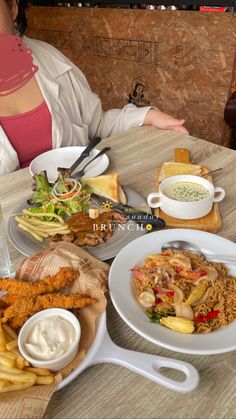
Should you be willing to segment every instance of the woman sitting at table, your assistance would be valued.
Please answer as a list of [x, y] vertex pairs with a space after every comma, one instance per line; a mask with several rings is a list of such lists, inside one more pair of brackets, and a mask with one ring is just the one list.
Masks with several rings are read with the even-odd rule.
[[[103, 113], [100, 99], [92, 92], [86, 79], [80, 70], [54, 47], [41, 41], [24, 37], [22, 42], [20, 38], [11, 35], [23, 35], [27, 23], [25, 13], [27, 0], [0, 0], [0, 54], [1, 58], [0, 75], [0, 149], [1, 153], [0, 170], [1, 175], [29, 165], [30, 161], [38, 155], [53, 148], [76, 145], [86, 145], [93, 136], [98, 135], [104, 138], [136, 126], [151, 125], [158, 128], [174, 130], [183, 133], [187, 133], [183, 119], [179, 120], [151, 107], [138, 108], [130, 103], [122, 109], [114, 109]], [[13, 49], [11, 42], [12, 38], [16, 42]]]

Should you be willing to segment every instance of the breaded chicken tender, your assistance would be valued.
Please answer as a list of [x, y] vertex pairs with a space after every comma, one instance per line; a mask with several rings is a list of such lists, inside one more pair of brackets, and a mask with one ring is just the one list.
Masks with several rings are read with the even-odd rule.
[[22, 296], [11, 294], [6, 294], [0, 298], [0, 309], [2, 304], [2, 307], [7, 308], [9, 305], [17, 303], [21, 298], [23, 298]]
[[[42, 294], [46, 294], [51, 293], [56, 290], [67, 287], [75, 278], [79, 276], [79, 272], [71, 268], [67, 267], [61, 267], [56, 275], [48, 276], [39, 281], [34, 282], [30, 282], [17, 279], [0, 278], [0, 291], [6, 291], [10, 294], [21, 296], [32, 296]], [[12, 303], [6, 297], [5, 301], [7, 304], [7, 299], [11, 305]], [[1, 300], [4, 301], [4, 298]]]
[[29, 297], [25, 297], [21, 298], [18, 302], [12, 305], [5, 309], [3, 313], [3, 317], [8, 320], [13, 328], [17, 328], [21, 326], [31, 315], [42, 310], [50, 308], [57, 308], [70, 309], [81, 308], [90, 304], [94, 304], [98, 301], [96, 299], [87, 295], [77, 294], [70, 295], [54, 294], [44, 294], [46, 295], [41, 295]]

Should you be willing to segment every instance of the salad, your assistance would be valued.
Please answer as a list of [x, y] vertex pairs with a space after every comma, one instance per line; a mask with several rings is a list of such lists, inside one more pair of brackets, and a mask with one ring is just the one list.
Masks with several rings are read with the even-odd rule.
[[49, 182], [46, 171], [42, 171], [41, 173], [34, 175], [34, 190], [31, 198], [27, 201], [30, 207], [23, 210], [23, 215], [17, 215], [15, 218], [18, 223], [18, 227], [30, 234], [38, 241], [42, 241], [57, 234], [65, 235], [70, 233], [70, 229], [66, 221], [67, 218], [79, 212], [88, 212], [89, 204], [91, 193], [91, 189], [81, 180], [78, 181], [69, 177], [68, 170], [59, 168], [59, 176], [54, 184]]
[[62, 217], [69, 216], [79, 212], [88, 210], [91, 190], [82, 180], [78, 181], [68, 177], [68, 172], [60, 169], [58, 178], [54, 184], [52, 184], [48, 181], [47, 172], [43, 170], [41, 173], [34, 175], [35, 187], [32, 197], [28, 201], [31, 208], [27, 210], [33, 214], [42, 212], [47, 213], [56, 214]]

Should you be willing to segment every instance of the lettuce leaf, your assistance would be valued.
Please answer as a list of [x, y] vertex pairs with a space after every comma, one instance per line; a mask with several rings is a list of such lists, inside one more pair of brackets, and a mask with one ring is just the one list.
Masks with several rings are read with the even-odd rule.
[[[65, 201], [55, 199], [55, 196], [53, 196], [53, 184], [49, 183], [46, 171], [42, 171], [41, 173], [34, 175], [35, 189], [32, 196], [28, 201], [28, 203], [31, 207], [30, 211], [33, 213], [38, 213], [42, 212], [53, 213], [57, 214], [63, 217], [67, 217], [82, 211], [87, 211], [89, 207], [88, 203], [88, 199], [91, 192], [91, 188], [86, 185], [82, 180], [81, 183], [82, 187], [81, 189], [81, 193], [71, 200]], [[46, 217], [41, 217], [46, 221], [50, 221], [53, 217], [48, 216]], [[63, 183], [61, 178], [61, 192], [66, 192], [63, 188]]]
[[46, 171], [43, 171], [38, 174], [34, 174], [33, 178], [35, 182], [35, 189], [32, 196], [28, 201], [29, 204], [32, 205], [42, 204], [46, 202], [49, 202], [52, 198], [52, 185], [49, 183]]

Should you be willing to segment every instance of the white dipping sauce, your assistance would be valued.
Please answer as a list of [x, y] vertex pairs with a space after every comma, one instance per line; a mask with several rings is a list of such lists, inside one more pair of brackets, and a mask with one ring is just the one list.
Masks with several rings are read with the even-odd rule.
[[60, 316], [54, 315], [56, 316], [45, 317], [38, 321], [32, 329], [30, 334], [29, 334], [26, 342], [25, 347], [30, 356], [31, 356], [35, 359], [42, 360], [52, 360], [57, 358], [69, 351], [71, 344], [75, 341], [76, 335], [75, 329], [71, 323], [67, 320]]

